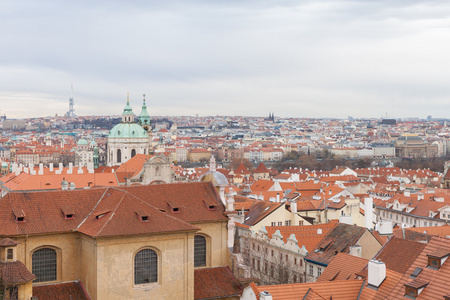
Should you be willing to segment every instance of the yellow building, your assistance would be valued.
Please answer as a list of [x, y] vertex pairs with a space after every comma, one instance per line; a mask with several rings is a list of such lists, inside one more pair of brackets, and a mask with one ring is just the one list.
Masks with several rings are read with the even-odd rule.
[[69, 191], [49, 191], [22, 193], [10, 193], [0, 200], [0, 239], [9, 238], [19, 243], [14, 247], [16, 260], [23, 263], [30, 272], [36, 276], [32, 291], [27, 284], [17, 286], [19, 294], [28, 299], [39, 290], [45, 289], [49, 290], [61, 283], [74, 282], [83, 288], [91, 299], [194, 299], [194, 270], [212, 267], [227, 266], [229, 255], [227, 244], [227, 219], [224, 215], [224, 208], [212, 184], [204, 182], [125, 187], [127, 188], [97, 188]]

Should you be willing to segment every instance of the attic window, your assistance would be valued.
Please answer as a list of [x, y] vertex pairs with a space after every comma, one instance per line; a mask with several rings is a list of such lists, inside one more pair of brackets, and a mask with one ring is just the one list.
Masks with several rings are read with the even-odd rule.
[[167, 203], [171, 209], [173, 213], [179, 213], [180, 211], [180, 210], [177, 203], [170, 201], [171, 202], [167, 201]]
[[149, 220], [149, 214], [146, 212], [142, 210], [137, 210], [135, 211], [138, 216], [142, 222], [148, 222]]
[[95, 217], [96, 219], [100, 219], [101, 218], [110, 212], [109, 210], [105, 210], [107, 211], [102, 211], [96, 214]]
[[25, 214], [23, 210], [19, 208], [20, 209], [14, 208], [13, 207], [13, 211], [16, 221], [19, 222], [24, 222]]
[[450, 251], [442, 249], [439, 249], [431, 253], [427, 254], [428, 258], [428, 263], [427, 268], [435, 269], [439, 269], [447, 259], [450, 254]]
[[412, 299], [416, 299], [418, 296], [428, 284], [428, 282], [426, 282], [418, 280], [413, 280], [415, 281], [412, 281], [405, 283], [405, 297]]
[[63, 206], [62, 205], [61, 210], [65, 217], [65, 219], [73, 219], [74, 217], [75, 212], [74, 211], [71, 207], [67, 206]]
[[211, 210], [215, 210], [216, 208], [216, 206], [214, 205], [208, 205], [208, 209]]

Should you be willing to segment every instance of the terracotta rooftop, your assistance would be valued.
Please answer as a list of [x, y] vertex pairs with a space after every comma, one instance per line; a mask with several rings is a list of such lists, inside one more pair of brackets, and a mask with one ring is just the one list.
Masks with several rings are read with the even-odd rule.
[[336, 254], [337, 253], [342, 252], [347, 253], [349, 250], [349, 246], [354, 245], [364, 233], [366, 230], [366, 228], [353, 225], [349, 225], [340, 223], [331, 230], [315, 248], [314, 251], [310, 252], [305, 259], [311, 261], [324, 265], [328, 265]]
[[5, 238], [0, 241], [0, 247], [8, 247], [15, 246], [17, 245], [21, 243], [19, 242], [15, 241], [9, 238]]
[[318, 281], [325, 281], [342, 280], [355, 279], [357, 278], [356, 274], [358, 273], [368, 264], [369, 260], [344, 253], [338, 253], [331, 261], [317, 280]]
[[[303, 226], [266, 226], [265, 228], [268, 234], [268, 237], [271, 238], [274, 233], [278, 230], [283, 237], [283, 241], [286, 243], [291, 234], [294, 234], [298, 242], [300, 249], [303, 245], [308, 252], [312, 251], [316, 246], [324, 237], [324, 236], [338, 224], [335, 221], [324, 224]], [[318, 233], [319, 228], [323, 232], [319, 235]]]
[[33, 296], [38, 298], [40, 300], [52, 300], [56, 299], [61, 300], [89, 300], [91, 299], [85, 290], [80, 280], [75, 282], [71, 282], [50, 284], [41, 285], [37, 286], [33, 286]]
[[357, 280], [342, 280], [318, 282], [276, 285], [260, 286], [254, 286], [254, 290], [256, 290], [258, 295], [263, 291], [268, 291], [274, 300], [288, 300], [311, 299], [321, 299], [319, 298], [303, 298], [308, 296], [310, 290], [312, 290], [318, 295], [326, 299], [341, 300], [357, 299], [359, 293], [363, 284], [363, 280]]
[[214, 299], [219, 298], [221, 299], [229, 297], [236, 297], [240, 295], [243, 287], [238, 280], [234, 276], [229, 267], [216, 267], [212, 268], [198, 269], [194, 270], [194, 299]]
[[[209, 183], [195, 182], [197, 183], [166, 184], [120, 188], [97, 188], [69, 191], [63, 191], [19, 192], [9, 193], [0, 199], [0, 235], [5, 236], [59, 232], [69, 232], [78, 231], [91, 236], [104, 236], [192, 230], [197, 228], [189, 223], [208, 221], [226, 221], [224, 214], [224, 208], [213, 186]], [[18, 212], [23, 212], [24, 217], [23, 221], [19, 221], [14, 214]], [[142, 219], [141, 214], [147, 214], [148, 218]], [[68, 216], [64, 211], [74, 213]]]
[[14, 261], [12, 262], [8, 262], [0, 263], [0, 282], [7, 286], [12, 285], [16, 285], [26, 283], [32, 281], [37, 277], [35, 275], [31, 274], [23, 263], [19, 261]]

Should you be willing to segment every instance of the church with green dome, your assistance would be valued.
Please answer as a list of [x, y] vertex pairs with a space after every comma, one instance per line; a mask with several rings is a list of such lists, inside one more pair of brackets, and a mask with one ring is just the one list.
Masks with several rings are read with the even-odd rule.
[[111, 129], [108, 136], [107, 145], [107, 166], [115, 166], [120, 165], [136, 155], [137, 154], [149, 154], [151, 150], [151, 144], [152, 134], [150, 117], [148, 113], [144, 95], [142, 111], [139, 117], [139, 124], [135, 122], [135, 116], [129, 102], [129, 97], [127, 97], [127, 103], [122, 114], [122, 121]]

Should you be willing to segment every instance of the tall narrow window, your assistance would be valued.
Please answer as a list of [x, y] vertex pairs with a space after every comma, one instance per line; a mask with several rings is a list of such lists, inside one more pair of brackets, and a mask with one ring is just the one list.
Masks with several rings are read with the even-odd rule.
[[134, 157], [136, 154], [136, 150], [134, 149], [132, 149], [131, 153], [131, 157]]
[[198, 235], [197, 234], [194, 238], [194, 267], [199, 267], [206, 266], [206, 238], [202, 236]]
[[150, 249], [143, 249], [136, 254], [134, 259], [135, 267], [134, 273], [135, 277], [134, 280], [135, 284], [144, 284], [148, 283], [157, 282], [158, 278], [158, 259], [157, 254], [154, 250]]
[[121, 151], [119, 148], [117, 151], [117, 162], [120, 163], [121, 163]]
[[32, 255], [32, 273], [38, 278], [33, 282], [40, 282], [53, 281], [57, 280], [57, 255], [55, 250], [48, 248], [44, 248], [35, 251]]

